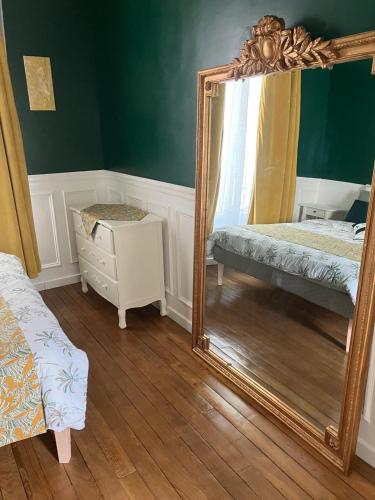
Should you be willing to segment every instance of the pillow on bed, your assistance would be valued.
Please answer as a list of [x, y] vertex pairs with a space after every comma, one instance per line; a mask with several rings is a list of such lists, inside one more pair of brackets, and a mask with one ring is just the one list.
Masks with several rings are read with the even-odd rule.
[[353, 224], [354, 235], [353, 238], [355, 240], [363, 241], [365, 237], [366, 223], [362, 223], [358, 224]]
[[358, 199], [353, 202], [352, 206], [347, 214], [345, 218], [345, 221], [354, 223], [356, 224], [365, 223], [367, 218], [368, 204], [369, 203]]

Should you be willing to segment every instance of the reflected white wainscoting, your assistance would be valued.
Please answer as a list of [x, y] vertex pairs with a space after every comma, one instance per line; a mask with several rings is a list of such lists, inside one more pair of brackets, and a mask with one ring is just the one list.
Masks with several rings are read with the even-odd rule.
[[163, 217], [165, 278], [169, 316], [188, 330], [191, 331], [194, 212], [194, 189], [109, 171], [92, 171], [56, 174], [34, 175], [29, 176], [30, 189], [39, 250], [42, 266], [42, 273], [33, 281], [39, 290], [71, 284], [80, 281], [76, 244], [70, 207], [83, 207], [98, 202], [124, 202], [142, 208]]
[[[85, 206], [97, 202], [125, 202], [145, 209], [163, 217], [165, 273], [165, 279], [167, 291], [168, 315], [187, 330], [191, 331], [193, 264], [194, 202], [194, 189], [183, 187], [109, 171], [90, 171], [72, 173], [39, 175], [29, 176], [32, 200], [38, 243], [43, 269], [38, 278], [34, 281], [39, 290], [61, 286], [79, 281], [80, 277], [77, 261], [77, 252], [69, 206]], [[339, 190], [336, 182], [318, 179], [299, 178], [297, 185], [297, 202], [330, 203], [339, 206], [344, 202], [348, 209], [359, 191], [359, 184], [340, 183]], [[375, 342], [372, 350], [365, 402], [356, 454], [375, 467]]]
[[364, 186], [361, 184], [357, 184], [326, 179], [320, 179], [304, 177], [297, 177], [296, 194], [295, 206], [293, 218], [294, 221], [298, 221], [299, 211], [299, 205], [311, 203], [314, 204], [332, 206], [341, 209], [349, 211], [352, 204], [358, 195], [360, 190]]

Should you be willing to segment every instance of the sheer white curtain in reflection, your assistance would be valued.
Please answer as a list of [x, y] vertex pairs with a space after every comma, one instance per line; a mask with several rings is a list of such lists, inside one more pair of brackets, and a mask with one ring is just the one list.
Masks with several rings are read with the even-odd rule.
[[262, 77], [255, 77], [240, 81], [234, 81], [226, 82], [226, 88], [224, 110], [224, 120], [223, 141], [221, 159], [221, 169], [219, 193], [214, 222], [214, 229], [230, 225], [247, 224], [249, 210], [252, 194], [255, 169], [257, 132], [260, 100], [262, 85]]

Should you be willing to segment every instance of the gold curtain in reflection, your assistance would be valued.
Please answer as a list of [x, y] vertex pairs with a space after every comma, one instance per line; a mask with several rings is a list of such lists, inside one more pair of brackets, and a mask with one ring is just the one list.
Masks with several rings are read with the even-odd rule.
[[291, 222], [293, 213], [295, 196], [300, 115], [301, 87], [301, 74], [299, 70], [294, 72], [281, 73], [264, 78], [260, 104], [258, 129], [256, 169], [254, 182], [253, 197], [249, 215], [249, 224], [255, 224]]
[[221, 157], [224, 126], [225, 85], [219, 85], [219, 96], [213, 99], [212, 98], [210, 141], [210, 153], [209, 162], [207, 204], [207, 236], [212, 232], [213, 228], [214, 220], [218, 198], [220, 183]]
[[16, 110], [3, 39], [0, 34], [0, 251], [17, 255], [23, 261], [25, 269], [30, 277], [35, 277], [40, 270], [40, 264], [34, 227], [25, 158], [20, 127]]

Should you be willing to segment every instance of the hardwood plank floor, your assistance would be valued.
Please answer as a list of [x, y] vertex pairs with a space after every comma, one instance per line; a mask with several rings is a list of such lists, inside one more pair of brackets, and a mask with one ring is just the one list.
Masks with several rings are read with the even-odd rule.
[[66, 333], [76, 345], [87, 352], [90, 362], [87, 423], [85, 431], [73, 431], [72, 461], [67, 465], [57, 464], [52, 436], [47, 434], [0, 449], [0, 499], [30, 498], [83, 499], [216, 499], [302, 499], [306, 498], [333, 499], [375, 499], [375, 471], [358, 459], [350, 476], [346, 478], [326, 464], [317, 460], [258, 412], [246, 401], [214, 375], [201, 360], [191, 353], [191, 336], [168, 318], [161, 318], [152, 306], [132, 311], [128, 313], [128, 330], [118, 330], [116, 309], [91, 290], [86, 296], [82, 294], [77, 284], [43, 292], [44, 300], [57, 317]]
[[211, 341], [211, 348], [220, 356], [251, 378], [267, 388], [283, 401], [303, 415], [312, 423], [322, 429], [331, 424], [338, 426], [346, 368], [346, 360], [345, 345], [348, 320], [334, 313], [287, 292], [242, 273], [226, 268], [223, 285], [217, 286], [217, 267], [212, 265], [207, 267], [205, 329]]

